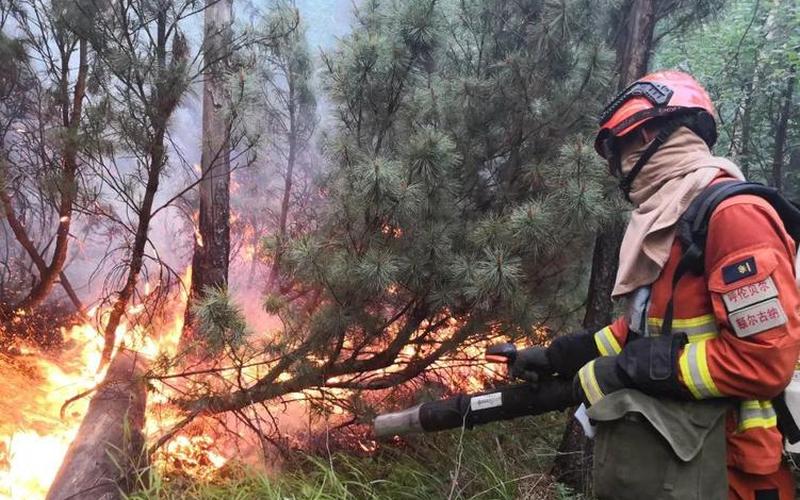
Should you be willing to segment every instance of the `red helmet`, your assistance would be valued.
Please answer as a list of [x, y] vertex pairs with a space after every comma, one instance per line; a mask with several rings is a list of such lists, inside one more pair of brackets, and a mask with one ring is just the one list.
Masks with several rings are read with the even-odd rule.
[[715, 119], [716, 111], [706, 91], [692, 76], [678, 70], [665, 70], [646, 75], [632, 84], [616, 97], [605, 109], [600, 118], [600, 127], [595, 142], [595, 149], [602, 157], [607, 158], [609, 144], [607, 139], [623, 137], [638, 127], [654, 118], [675, 115], [696, 115], [697, 126], [692, 128], [711, 148], [716, 141], [717, 136]]

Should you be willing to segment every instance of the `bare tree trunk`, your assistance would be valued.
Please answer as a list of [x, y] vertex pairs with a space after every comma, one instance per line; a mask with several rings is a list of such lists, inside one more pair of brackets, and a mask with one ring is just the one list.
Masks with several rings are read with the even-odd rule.
[[288, 214], [290, 206], [290, 201], [297, 150], [297, 122], [293, 79], [293, 75], [287, 71], [288, 91], [289, 96], [288, 101], [289, 121], [287, 167], [284, 190], [279, 219], [278, 246], [271, 268], [267, 283], [269, 291], [274, 289], [277, 283], [278, 272], [286, 237]]
[[[146, 105], [151, 106], [150, 115], [153, 136], [148, 151], [147, 179], [144, 195], [138, 211], [138, 222], [128, 267], [128, 274], [124, 286], [118, 293], [104, 329], [104, 347], [101, 358], [100, 368], [111, 360], [116, 338], [116, 330], [138, 285], [138, 279], [144, 264], [144, 259], [155, 196], [159, 186], [160, 178], [166, 160], [165, 139], [168, 120], [178, 103], [180, 95], [176, 94], [174, 89], [167, 85], [163, 87], [156, 86], [153, 90], [150, 101]], [[162, 73], [173, 70], [167, 68], [167, 15], [165, 9], [157, 13], [157, 39], [155, 48], [158, 70]]]
[[[59, 186], [60, 195], [58, 212], [59, 220], [54, 249], [50, 265], [43, 266], [44, 261], [30, 240], [23, 226], [19, 224], [12, 230], [31, 258], [40, 274], [39, 281], [21, 301], [11, 307], [12, 311], [28, 311], [39, 306], [49, 294], [53, 286], [59, 278], [68, 294], [79, 311], [83, 312], [83, 307], [62, 272], [67, 256], [73, 205], [77, 192], [76, 174], [77, 170], [78, 134], [86, 90], [88, 71], [88, 42], [82, 38], [79, 42], [79, 60], [77, 76], [71, 106], [68, 91], [70, 49], [62, 48], [61, 87], [61, 101], [63, 125], [67, 131], [62, 153], [63, 157], [61, 175]], [[9, 222], [18, 222], [7, 194], [2, 192], [2, 203]]]
[[148, 366], [144, 358], [131, 351], [121, 350], [110, 364], [107, 374], [92, 400], [75, 438], [71, 444], [47, 496], [47, 500], [81, 499], [86, 500], [102, 499], [106, 500], [121, 499], [123, 494], [131, 493], [148, 485], [146, 472], [148, 460], [144, 448], [145, 438], [143, 433], [147, 393], [144, 374]]
[[[28, 235], [24, 226], [17, 217], [8, 194], [4, 190], [0, 190], [0, 205], [2, 203], [3, 213], [9, 225], [17, 240], [29, 256], [36, 267], [41, 276], [47, 272], [47, 265], [33, 242]], [[81, 315], [85, 315], [85, 308], [68, 279], [62, 270], [59, 275], [59, 282]], [[0, 313], [4, 318], [12, 313], [17, 309], [13, 306], [7, 307], [0, 305]]]
[[[584, 323], [587, 328], [599, 328], [611, 323], [613, 308], [611, 294], [616, 276], [619, 250], [626, 223], [620, 216], [596, 235]], [[654, 0], [630, 0], [622, 8], [625, 15], [616, 46], [616, 58], [619, 74], [618, 89], [622, 90], [630, 83], [646, 73], [653, 41], [653, 34], [656, 21]], [[564, 432], [551, 473], [560, 481], [570, 486], [577, 491], [586, 492], [590, 490], [592, 451], [591, 444], [585, 436], [577, 420], [571, 418]]]
[[629, 3], [628, 14], [625, 19], [625, 27], [616, 47], [616, 59], [619, 72], [618, 90], [623, 90], [627, 85], [647, 72], [652, 47], [653, 35], [656, 21], [655, 14], [655, 2], [651, 0], [631, 0]]
[[230, 99], [225, 80], [227, 64], [227, 53], [230, 49], [232, 14], [232, 0], [206, 0], [206, 9], [204, 13], [204, 55], [206, 67], [203, 95], [203, 139], [201, 165], [202, 178], [199, 187], [199, 232], [195, 244], [192, 264], [193, 270], [189, 301], [186, 311], [184, 335], [189, 335], [192, 330], [192, 305], [203, 296], [207, 287], [218, 287], [227, 285], [230, 247], [230, 228], [229, 224], [230, 210], [229, 188], [230, 180]]
[[793, 65], [790, 70], [785, 89], [782, 96], [782, 103], [778, 121], [775, 130], [775, 140], [772, 164], [772, 181], [774, 186], [779, 190], [783, 191], [783, 170], [785, 159], [786, 142], [789, 122], [793, 109], [793, 100], [794, 92], [797, 81], [796, 66]]

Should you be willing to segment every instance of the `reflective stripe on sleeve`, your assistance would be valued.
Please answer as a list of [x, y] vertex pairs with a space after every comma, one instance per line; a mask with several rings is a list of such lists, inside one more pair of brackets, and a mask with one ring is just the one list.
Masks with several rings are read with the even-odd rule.
[[[715, 316], [712, 314], [705, 315], [692, 318], [678, 319], [674, 319], [672, 323], [672, 330], [676, 333], [681, 332], [687, 335], [689, 342], [697, 342], [717, 337], [719, 332]], [[660, 335], [663, 322], [663, 318], [658, 318], [652, 317], [648, 319], [648, 326], [649, 330], [652, 335]]]
[[710, 375], [706, 354], [706, 345], [709, 340], [702, 340], [702, 341], [686, 344], [683, 351], [680, 356], [679, 361], [680, 371], [684, 381], [695, 398], [700, 399], [722, 396]]
[[737, 430], [741, 432], [755, 427], [768, 428], [777, 427], [777, 416], [770, 401], [749, 400], [740, 402], [739, 411], [739, 421]]
[[619, 344], [612, 331], [609, 325], [595, 333], [594, 338], [596, 344], [599, 352], [604, 356], [615, 355], [620, 353], [622, 349]]
[[584, 393], [590, 404], [594, 404], [604, 397], [596, 377], [594, 369], [595, 360], [592, 360], [581, 368], [578, 373], [580, 382]]

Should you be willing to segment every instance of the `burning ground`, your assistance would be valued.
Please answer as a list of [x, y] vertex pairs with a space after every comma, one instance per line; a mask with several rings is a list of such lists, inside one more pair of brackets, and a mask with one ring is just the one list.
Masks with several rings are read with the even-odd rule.
[[[88, 322], [59, 329], [63, 341], [60, 345], [44, 350], [21, 341], [9, 349], [12, 354], [0, 354], [0, 437], [0, 453], [0, 494], [13, 498], [39, 498], [44, 497], [70, 444], [76, 435], [94, 389], [103, 379], [106, 370], [98, 370], [103, 347], [102, 336], [92, 324]], [[182, 317], [176, 319], [159, 340], [144, 339], [141, 330], [123, 327], [120, 342], [140, 351], [143, 356], [153, 357], [162, 349], [173, 349], [182, 325]], [[155, 432], [168, 423], [155, 414], [148, 419], [152, 423], [148, 430]], [[134, 309], [128, 312], [133, 318], [138, 312]]]
[[[372, 456], [378, 450], [354, 404], [352, 391], [335, 388], [292, 393], [271, 404], [244, 411], [186, 418], [190, 413], [178, 403], [199, 387], [221, 390], [245, 389], [257, 382], [274, 363], [259, 356], [238, 360], [226, 355], [214, 362], [196, 361], [188, 366], [174, 362], [182, 333], [186, 295], [183, 285], [172, 301], [164, 306], [166, 312], [150, 322], [148, 327], [121, 325], [117, 345], [136, 352], [151, 363], [145, 431], [149, 446], [159, 446], [153, 455], [156, 475], [188, 479], [201, 483], [218, 478], [221, 470], [247, 465], [274, 471], [292, 449], [313, 453], [340, 451]], [[44, 498], [70, 444], [75, 437], [95, 388], [103, 380], [105, 369], [98, 371], [104, 339], [91, 320], [59, 328], [60, 344], [46, 348], [21, 340], [0, 357], [0, 493], [1, 498]], [[365, 411], [412, 403], [426, 387], [439, 395], [458, 390], [477, 390], [502, 374], [480, 362], [484, 344], [480, 343], [433, 365], [426, 376], [397, 389], [378, 391], [360, 402]], [[419, 355], [412, 346], [404, 347], [396, 363], [374, 376], [383, 377], [400, 372]], [[145, 309], [133, 306], [126, 316], [133, 322]], [[89, 318], [103, 318], [103, 311], [89, 310]], [[182, 276], [182, 285], [190, 279], [189, 271]], [[459, 322], [450, 318], [453, 327]]]

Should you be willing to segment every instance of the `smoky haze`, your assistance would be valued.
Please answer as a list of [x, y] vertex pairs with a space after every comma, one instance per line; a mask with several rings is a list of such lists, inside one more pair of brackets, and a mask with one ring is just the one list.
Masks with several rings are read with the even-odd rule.
[[[261, 239], [269, 235], [268, 228], [275, 228], [283, 181], [281, 159], [270, 145], [270, 132], [263, 130], [250, 130], [258, 138], [254, 149], [234, 161], [231, 188], [232, 217], [230, 289], [254, 326], [273, 326], [260, 304], [268, 269], [257, 257]], [[202, 82], [198, 78], [171, 117], [169, 125], [170, 144], [169, 161], [155, 199], [155, 208], [168, 204], [151, 222], [147, 255], [154, 256], [179, 275], [191, 261], [196, 221], [191, 220], [196, 207], [196, 187], [181, 195], [198, 178], [202, 136]], [[125, 254], [124, 248], [114, 251], [125, 232], [112, 223], [88, 220], [76, 215], [72, 230], [75, 242], [70, 248], [65, 272], [84, 304], [91, 306], [115, 290], [119, 282], [106, 282], [107, 274]], [[334, 49], [338, 38], [349, 33], [355, 3], [348, 0], [319, 1], [299, 0], [296, 4], [306, 29], [306, 37], [315, 69], [319, 67], [321, 52]], [[316, 153], [316, 138], [311, 139], [308, 150], [298, 159], [297, 166], [300, 189], [308, 189], [313, 175], [320, 167], [320, 159]], [[243, 2], [234, 7], [236, 25], [257, 24], [261, 15], [269, 10], [270, 2]], [[191, 55], [198, 52], [202, 42], [202, 15], [196, 15], [183, 23]], [[135, 216], [105, 188], [100, 198], [128, 223], [135, 224]], [[2, 242], [7, 261], [18, 249], [7, 223], [3, 222]], [[318, 119], [322, 120], [327, 106], [319, 88], [319, 82], [315, 81]], [[136, 167], [130, 158], [115, 158], [115, 164], [122, 172], [131, 171]], [[157, 275], [159, 268], [151, 260], [144, 269], [152, 275]], [[265, 127], [264, 118], [255, 116], [251, 128]], [[51, 297], [61, 300], [66, 298], [62, 289], [55, 288]], [[315, 135], [324, 127], [318, 126]]]

